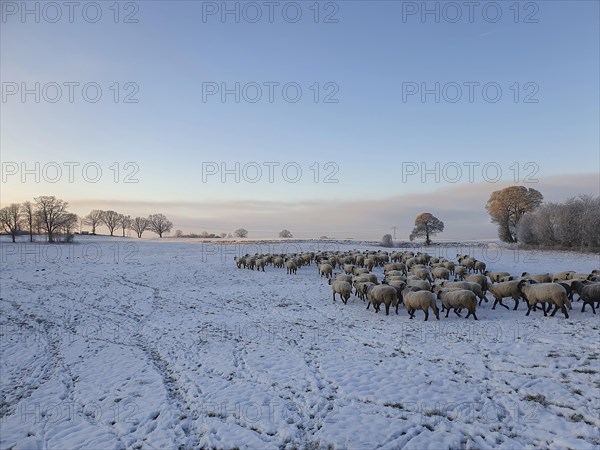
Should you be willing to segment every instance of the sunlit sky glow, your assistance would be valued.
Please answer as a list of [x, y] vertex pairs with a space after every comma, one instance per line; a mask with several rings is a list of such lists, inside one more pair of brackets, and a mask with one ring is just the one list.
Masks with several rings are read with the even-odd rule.
[[[255, 237], [275, 236], [284, 227], [299, 237], [332, 236], [376, 239], [398, 225], [398, 237], [407, 237], [416, 214], [429, 210], [447, 224], [443, 239], [487, 239], [497, 235], [483, 207], [490, 193], [515, 181], [540, 190], [547, 200], [560, 201], [580, 193], [600, 195], [599, 89], [600, 17], [598, 1], [537, 2], [536, 23], [524, 23], [524, 8], [515, 24], [512, 2], [503, 3], [502, 19], [490, 24], [477, 10], [472, 24], [466, 17], [456, 22], [401, 15], [408, 2], [337, 1], [336, 23], [314, 23], [312, 2], [300, 2], [303, 18], [290, 24], [276, 11], [273, 22], [221, 21], [218, 15], [202, 18], [203, 2], [137, 2], [136, 23], [114, 23], [112, 2], [102, 2], [102, 20], [88, 24], [77, 11], [71, 24], [64, 5], [62, 19], [56, 23], [8, 14], [4, 1], [1, 27], [0, 70], [3, 94], [12, 86], [71, 82], [100, 84], [104, 93], [97, 103], [85, 102], [79, 87], [71, 104], [65, 87], [60, 102], [34, 101], [34, 96], [4, 95], [1, 105], [2, 205], [53, 194], [70, 202], [72, 211], [82, 215], [94, 208], [113, 209], [132, 216], [163, 212], [184, 232], [230, 232], [243, 225]], [[265, 87], [258, 103], [209, 96], [203, 103], [202, 82], [227, 83], [299, 83], [304, 93], [297, 103], [285, 102], [278, 88], [271, 104]], [[463, 85], [462, 98], [456, 103], [413, 94], [403, 102], [403, 83], [424, 83], [432, 89], [435, 83]], [[203, 180], [202, 166], [211, 162], [233, 168], [255, 162], [265, 170], [257, 183], [212, 175]], [[447, 166], [446, 178], [406, 174], [410, 162], [432, 169]], [[494, 82], [502, 88], [502, 97], [495, 103], [484, 100], [480, 86]], [[298, 182], [286, 181], [280, 168], [291, 162], [303, 170]], [[81, 168], [90, 163], [103, 170], [97, 183], [85, 181]], [[136, 83], [138, 103], [123, 103], [127, 82]], [[327, 82], [337, 86], [336, 103], [323, 103]], [[40, 182], [31, 174], [22, 182], [21, 164], [31, 169], [40, 164]], [[55, 183], [48, 182], [55, 174], [51, 162], [63, 167], [62, 177]], [[480, 83], [470, 103], [465, 82]], [[278, 163], [271, 183], [265, 163]], [[535, 87], [537, 103], [523, 102]], [[320, 102], [314, 103], [314, 83], [319, 82]], [[66, 163], [77, 163], [70, 183]], [[14, 176], [5, 172], [14, 162], [20, 170]], [[114, 101], [114, 82], [119, 82], [119, 102]], [[471, 180], [466, 163], [477, 163]], [[462, 176], [456, 176], [452, 163], [463, 168]], [[517, 82], [520, 101], [513, 101]], [[122, 182], [128, 173], [136, 183]], [[248, 179], [256, 173], [248, 167]], [[497, 181], [495, 166], [502, 171]]]

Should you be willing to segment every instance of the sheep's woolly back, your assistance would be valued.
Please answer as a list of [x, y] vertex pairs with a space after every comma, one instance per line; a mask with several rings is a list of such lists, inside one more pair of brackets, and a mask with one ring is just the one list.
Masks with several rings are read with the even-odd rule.
[[438, 295], [445, 307], [449, 309], [452, 308], [466, 308], [470, 311], [475, 311], [477, 304], [477, 299], [473, 291], [464, 289], [442, 289]]
[[520, 282], [521, 289], [529, 304], [533, 306], [538, 302], [544, 303], [547, 302], [551, 302], [560, 307], [564, 305], [570, 308], [571, 304], [568, 298], [566, 289], [558, 283], [549, 283], [529, 284]]

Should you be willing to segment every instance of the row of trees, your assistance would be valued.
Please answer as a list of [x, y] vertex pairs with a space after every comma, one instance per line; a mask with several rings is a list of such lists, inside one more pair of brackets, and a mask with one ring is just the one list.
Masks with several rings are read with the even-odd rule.
[[600, 249], [600, 197], [582, 195], [568, 199], [561, 203], [543, 202], [544, 196], [535, 189], [522, 186], [511, 186], [492, 193], [486, 205], [486, 209], [490, 215], [492, 223], [498, 224], [498, 237], [503, 241], [509, 243], [520, 243], [530, 246], [553, 248], [578, 249]]
[[[65, 201], [52, 196], [42, 196], [34, 198], [34, 202], [27, 201], [23, 203], [13, 203], [6, 207], [0, 209], [0, 226], [6, 233], [11, 234], [13, 243], [18, 234], [27, 233], [32, 243], [34, 234], [47, 234], [49, 242], [55, 242], [57, 235], [72, 236], [73, 232], [78, 226], [80, 218], [75, 214], [68, 211], [69, 204]], [[129, 216], [112, 211], [92, 210], [89, 214], [81, 219], [82, 223], [92, 227], [91, 234], [96, 234], [97, 227], [103, 225], [107, 227], [112, 237], [117, 229], [121, 229], [124, 237], [126, 230], [132, 229], [140, 239], [143, 232], [149, 230], [156, 233], [162, 238], [163, 234], [169, 233], [173, 225], [163, 214], [153, 214], [147, 217], [137, 217], [133, 219]]]
[[12, 236], [12, 241], [15, 242], [16, 235], [26, 232], [30, 235], [30, 241], [33, 241], [33, 234], [39, 234], [46, 233], [48, 237], [49, 242], [54, 242], [56, 235], [62, 233], [69, 236], [78, 223], [78, 215], [68, 212], [68, 203], [53, 196], [42, 196], [34, 199], [34, 202], [27, 201], [21, 204], [13, 203], [6, 207], [0, 209], [0, 225], [4, 231]]
[[[520, 243], [531, 246], [553, 248], [600, 249], [600, 198], [586, 195], [571, 198], [561, 203], [543, 202], [544, 197], [538, 190], [521, 186], [511, 186], [492, 192], [486, 204], [486, 209], [490, 216], [491, 222], [498, 225], [498, 239], [508, 243]], [[415, 226], [410, 235], [411, 242], [416, 238], [425, 238], [425, 245], [431, 244], [431, 237], [444, 230], [444, 223], [430, 213], [422, 213], [415, 218]], [[393, 247], [392, 235], [386, 234], [382, 240], [382, 246]]]
[[530, 246], [556, 248], [581, 248], [600, 249], [600, 198], [582, 195], [567, 200], [561, 203], [544, 203], [533, 211], [524, 214], [517, 226], [517, 237], [519, 242]]
[[[193, 234], [184, 235], [181, 230], [176, 230], [176, 237], [206, 238], [223, 238], [227, 237], [231, 238], [233, 237], [240, 238], [244, 238], [248, 237], [248, 229], [240, 228], [235, 230], [233, 234], [221, 233], [218, 235], [209, 233], [205, 231], [200, 234]], [[279, 238], [293, 238], [293, 234], [289, 230], [285, 229], [279, 233]]]
[[127, 229], [133, 230], [140, 239], [144, 231], [149, 230], [158, 234], [161, 239], [164, 234], [169, 233], [173, 226], [172, 222], [168, 220], [166, 216], [162, 214], [152, 214], [147, 217], [136, 217], [132, 219], [130, 217], [112, 210], [105, 211], [96, 209], [83, 218], [83, 223], [92, 227], [91, 234], [96, 234], [96, 228], [101, 225], [106, 226], [113, 237], [115, 230], [121, 229], [123, 238]]

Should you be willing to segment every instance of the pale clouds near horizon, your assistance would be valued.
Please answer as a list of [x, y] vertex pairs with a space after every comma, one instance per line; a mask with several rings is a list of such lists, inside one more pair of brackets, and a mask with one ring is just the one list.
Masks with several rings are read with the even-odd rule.
[[[174, 229], [181, 229], [185, 232], [230, 232], [241, 227], [248, 229], [253, 237], [275, 237], [282, 228], [290, 229], [296, 237], [309, 238], [325, 235], [336, 238], [379, 239], [383, 234], [391, 232], [391, 226], [397, 226], [397, 238], [406, 238], [410, 232], [416, 215], [427, 210], [445, 222], [445, 231], [439, 237], [443, 239], [496, 239], [496, 227], [490, 223], [485, 204], [491, 192], [513, 184], [509, 182], [484, 183], [439, 186], [435, 191], [384, 196], [377, 200], [347, 199], [310, 199], [292, 202], [263, 200], [239, 201], [199, 199], [195, 202], [162, 201], [158, 202], [144, 201], [140, 202], [105, 199], [91, 200], [70, 200], [71, 210], [84, 215], [92, 209], [113, 209], [132, 216], [161, 212], [167, 215], [174, 223]], [[536, 183], [522, 184], [538, 190], [544, 195], [545, 201], [561, 201], [580, 194], [600, 195], [600, 173], [550, 176], [542, 178]]]

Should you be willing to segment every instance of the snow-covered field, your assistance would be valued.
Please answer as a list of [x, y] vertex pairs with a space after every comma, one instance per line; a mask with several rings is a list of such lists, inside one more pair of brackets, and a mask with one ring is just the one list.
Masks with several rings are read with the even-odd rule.
[[[294, 277], [270, 266], [265, 273], [237, 269], [232, 256], [245, 253], [368, 248], [361, 244], [260, 242], [254, 246], [239, 243], [224, 245], [172, 239], [141, 240], [81, 237], [76, 244], [59, 246], [1, 243], [0, 339], [0, 448], [96, 449], [141, 448], [336, 448], [365, 449], [554, 448], [591, 449], [600, 447], [600, 317], [575, 302], [568, 321], [560, 314], [545, 318], [540, 310], [526, 317], [523, 303], [517, 311], [491, 308], [491, 301], [478, 309], [479, 322], [453, 316], [424, 323], [421, 311], [413, 321], [401, 306], [399, 316], [366, 311], [362, 300], [332, 303], [330, 287], [318, 276], [315, 266], [301, 268]], [[600, 256], [560, 252], [542, 253], [520, 252], [488, 246], [429, 249], [453, 259], [457, 253], [471, 253], [494, 270], [541, 272], [568, 269], [587, 271], [600, 267]]]

